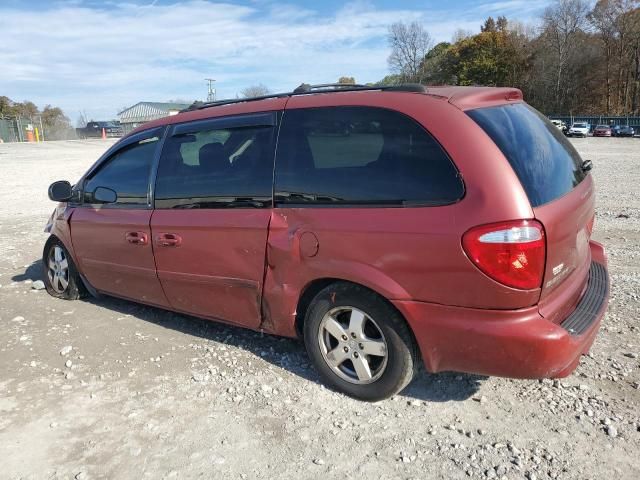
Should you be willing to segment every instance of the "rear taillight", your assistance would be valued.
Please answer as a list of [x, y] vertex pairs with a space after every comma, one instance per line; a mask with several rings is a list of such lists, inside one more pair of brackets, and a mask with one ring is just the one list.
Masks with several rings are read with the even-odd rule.
[[519, 289], [528, 290], [541, 287], [544, 273], [546, 248], [544, 230], [541, 224], [534, 220], [520, 220], [479, 226], [471, 229], [463, 235], [462, 244], [465, 252], [471, 261], [484, 273], [491, 278], [507, 286]]

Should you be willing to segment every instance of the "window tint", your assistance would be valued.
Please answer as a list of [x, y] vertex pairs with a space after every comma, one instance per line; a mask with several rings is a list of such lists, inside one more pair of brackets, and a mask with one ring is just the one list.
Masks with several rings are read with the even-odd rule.
[[421, 126], [405, 115], [390, 110], [368, 107], [329, 107], [321, 108], [286, 110], [278, 141], [276, 165], [276, 200], [284, 203], [396, 205], [426, 204], [441, 205], [455, 202], [463, 196], [463, 185], [454, 166], [440, 146]]
[[166, 140], [161, 157], [156, 183], [155, 200], [155, 208], [210, 208], [233, 207], [259, 207], [268, 205], [272, 195], [273, 163], [273, 144], [274, 128], [269, 126], [223, 129], [212, 129], [183, 134], [174, 135]]
[[585, 178], [586, 174], [582, 169], [582, 161], [576, 150], [560, 131], [541, 114], [527, 104], [516, 104], [496, 107], [479, 109], [468, 112], [469, 116], [477, 122], [492, 139], [504, 154], [519, 178], [533, 207], [539, 206], [552, 201], [568, 193]]
[[149, 185], [149, 178], [159, 137], [153, 137], [133, 144], [116, 153], [95, 173], [84, 183], [85, 203], [93, 203], [93, 193], [97, 187], [104, 187], [114, 190], [117, 194], [117, 204], [137, 206], [147, 206]]

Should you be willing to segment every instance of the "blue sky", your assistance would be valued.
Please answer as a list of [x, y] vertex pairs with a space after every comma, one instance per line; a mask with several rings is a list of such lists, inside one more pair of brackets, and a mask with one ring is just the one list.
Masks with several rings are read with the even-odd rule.
[[113, 118], [120, 109], [140, 101], [194, 100], [206, 97], [205, 77], [215, 78], [219, 98], [233, 97], [246, 86], [261, 83], [275, 91], [288, 91], [303, 82], [318, 83], [332, 82], [342, 75], [354, 76], [358, 82], [377, 81], [389, 73], [386, 60], [389, 54], [386, 39], [388, 25], [396, 21], [420, 21], [436, 41], [450, 40], [456, 29], [476, 32], [487, 15], [502, 16], [534, 25], [549, 0], [457, 1], [348, 1], [196, 0], [129, 0], [125, 1], [67, 0], [0, 0], [0, 93], [18, 101], [29, 99], [42, 108], [46, 103], [61, 106], [74, 123], [82, 110], [95, 119]]

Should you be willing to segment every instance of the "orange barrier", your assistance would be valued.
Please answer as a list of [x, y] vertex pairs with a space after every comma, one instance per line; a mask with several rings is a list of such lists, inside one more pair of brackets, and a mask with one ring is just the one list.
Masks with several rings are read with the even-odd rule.
[[34, 133], [32, 130], [27, 130], [26, 132], [26, 136], [27, 142], [35, 142], [35, 138]]

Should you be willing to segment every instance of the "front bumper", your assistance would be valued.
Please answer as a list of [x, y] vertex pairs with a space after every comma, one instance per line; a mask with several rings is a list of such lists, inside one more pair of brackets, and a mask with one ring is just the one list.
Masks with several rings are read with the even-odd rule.
[[[603, 246], [595, 242], [590, 242], [593, 263], [588, 285], [574, 311], [558, 324], [550, 322], [541, 316], [536, 306], [518, 310], [486, 310], [447, 306], [411, 301], [393, 301], [394, 305], [401, 311], [411, 326], [422, 354], [427, 370], [432, 372], [453, 371], [517, 378], [550, 378], [567, 376], [577, 367], [581, 355], [587, 353], [593, 343], [608, 304], [609, 292], [609, 282], [606, 257]], [[594, 268], [599, 278], [594, 277]]]

